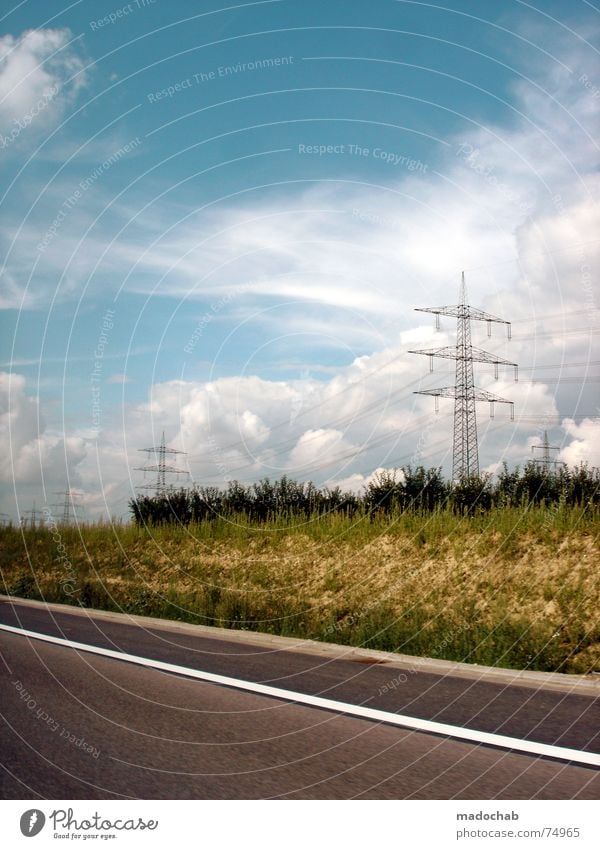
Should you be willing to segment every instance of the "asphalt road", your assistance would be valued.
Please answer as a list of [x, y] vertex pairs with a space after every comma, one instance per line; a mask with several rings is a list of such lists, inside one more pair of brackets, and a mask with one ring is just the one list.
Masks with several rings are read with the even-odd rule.
[[[600, 771], [594, 768], [400, 728], [166, 673], [0, 631], [1, 755], [0, 798], [104, 799], [133, 798], [238, 798], [599, 799]], [[369, 659], [317, 655], [252, 641], [252, 634], [239, 641], [175, 626], [148, 627], [120, 619], [0, 602], [0, 623], [250, 681], [459, 726], [588, 751], [600, 752], [600, 699], [592, 686], [573, 693], [568, 686], [513, 685], [475, 671], [472, 676], [450, 675], [414, 664], [361, 662]]]

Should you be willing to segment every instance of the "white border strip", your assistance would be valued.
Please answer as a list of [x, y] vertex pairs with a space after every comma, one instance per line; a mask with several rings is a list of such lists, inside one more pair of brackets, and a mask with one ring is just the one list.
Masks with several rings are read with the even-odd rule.
[[411, 729], [417, 731], [445, 736], [461, 740], [508, 749], [519, 752], [568, 761], [572, 763], [600, 767], [600, 754], [515, 738], [389, 712], [283, 689], [146, 658], [43, 634], [16, 627], [0, 624], [0, 630], [76, 650], [204, 681], [219, 685], [352, 716]]

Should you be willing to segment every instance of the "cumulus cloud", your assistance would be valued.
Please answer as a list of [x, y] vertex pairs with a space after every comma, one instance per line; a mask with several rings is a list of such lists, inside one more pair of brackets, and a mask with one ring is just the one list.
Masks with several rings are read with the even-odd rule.
[[[306, 378], [306, 393], [298, 394], [302, 381], [274, 381], [255, 376], [222, 378], [206, 382], [172, 380], [153, 386], [150, 403], [130, 412], [126, 425], [129, 441], [142, 439], [151, 424], [155, 443], [163, 428], [172, 435], [171, 445], [188, 452], [181, 460], [198, 483], [220, 483], [230, 479], [252, 480], [260, 476], [286, 473], [321, 483], [343, 481], [346, 486], [359, 487], [369, 480], [373, 469], [411, 464], [448, 465], [451, 437], [452, 402], [441, 400], [439, 414], [434, 414], [433, 399], [413, 391], [453, 380], [447, 372], [429, 374], [425, 361], [407, 354], [411, 344], [405, 341], [368, 356], [359, 357], [327, 379]], [[484, 404], [480, 412], [480, 434], [483, 464], [491, 456], [521, 462], [528, 452], [527, 438], [535, 428], [531, 420], [558, 416], [552, 395], [544, 384], [525, 379], [516, 384], [487, 372], [481, 375], [481, 386], [515, 401], [519, 415], [513, 423], [507, 410], [496, 409], [495, 419], [490, 419]]]
[[6, 135], [14, 126], [35, 125], [41, 130], [54, 124], [67, 103], [71, 101], [86, 81], [83, 61], [68, 29], [41, 29], [26, 31], [16, 38], [10, 34], [0, 37], [0, 126]]
[[402, 472], [392, 468], [379, 467], [370, 473], [366, 474], [355, 473], [345, 478], [336, 479], [335, 484], [344, 492], [351, 492], [360, 495], [364, 493], [371, 482], [377, 479], [381, 476], [395, 476], [398, 481], [402, 480]]
[[[190, 472], [190, 480], [200, 485], [223, 485], [234, 479], [250, 482], [264, 476], [276, 477], [281, 474], [360, 492], [379, 470], [411, 465], [444, 466], [448, 473], [451, 450], [452, 401], [441, 401], [439, 414], [434, 414], [432, 398], [412, 394], [415, 389], [431, 385], [432, 376], [407, 355], [408, 342], [357, 359], [325, 380], [309, 379], [310, 389], [298, 405], [298, 382], [266, 380], [254, 376], [217, 379], [213, 381], [169, 381], [154, 385], [147, 403], [124, 407], [121, 420], [97, 434], [83, 430], [65, 436], [46, 427], [37, 399], [27, 396], [24, 377], [12, 375], [9, 400], [9, 376], [0, 374], [0, 432], [6, 443], [12, 441], [12, 464], [7, 457], [1, 470], [2, 479], [26, 493], [77, 488], [87, 517], [127, 514], [127, 503], [141, 483], [152, 484], [156, 474], [143, 475], [137, 468], [156, 459], [139, 455], [139, 448], [159, 444], [164, 429], [168, 446], [187, 452], [174, 458], [177, 467]], [[539, 442], [539, 426], [551, 416], [558, 422], [552, 395], [544, 384], [497, 382], [488, 375], [481, 381], [492, 390], [516, 400], [520, 419], [511, 421], [506, 411], [497, 410], [495, 418], [490, 420], [483, 404], [479, 411], [481, 466], [493, 472], [501, 459], [520, 464], [530, 457], [530, 444]], [[570, 464], [594, 460], [598, 442], [597, 422], [566, 423], [569, 442], [559, 458]]]
[[24, 490], [32, 486], [39, 493], [42, 488], [50, 492], [58, 488], [64, 490], [67, 485], [80, 483], [78, 465], [86, 458], [87, 448], [85, 440], [78, 436], [48, 431], [45, 418], [37, 398], [27, 395], [25, 377], [21, 374], [0, 372], [0, 436], [3, 445], [8, 447], [0, 459], [0, 481]]
[[577, 423], [571, 419], [567, 419], [563, 424], [566, 433], [571, 439], [570, 443], [563, 448], [559, 454], [558, 459], [572, 467], [577, 466], [583, 463], [592, 466], [600, 467], [600, 421], [587, 419]]
[[72, 102], [78, 91], [86, 82], [83, 61], [69, 29], [39, 29], [26, 31], [17, 38], [9, 34], [0, 38], [0, 129], [3, 135], [5, 148], [18, 140], [22, 130], [35, 129], [36, 135], [57, 123], [68, 103]]
[[[123, 409], [124, 432], [115, 426], [94, 442], [85, 433], [62, 445], [47, 433], [41, 450], [35, 425], [37, 406], [20, 388], [15, 400], [25, 442], [17, 448], [16, 468], [26, 477], [40, 451], [53, 468], [61, 451], [68, 456], [93, 504], [125, 502], [140, 480], [138, 447], [159, 443], [164, 428], [169, 444], [188, 453], [179, 459], [199, 484], [287, 473], [359, 490], [371, 480], [374, 470], [419, 463], [450, 466], [452, 401], [442, 400], [436, 417], [432, 398], [412, 394], [415, 389], [453, 384], [452, 363], [442, 361], [429, 376], [426, 359], [407, 354], [410, 349], [454, 344], [454, 320], [445, 318], [439, 333], [415, 307], [455, 303], [461, 269], [466, 270], [470, 303], [514, 321], [511, 344], [499, 332], [487, 340], [484, 326], [473, 324], [473, 342], [522, 366], [518, 384], [503, 370], [497, 383], [485, 366], [477, 366], [477, 385], [515, 401], [515, 422], [500, 405], [491, 420], [483, 404], [478, 409], [482, 469], [495, 470], [501, 461], [524, 463], [541, 427], [563, 423], [568, 443], [559, 455], [566, 463], [598, 462], [598, 425], [594, 419], [569, 418], [580, 411], [593, 412], [597, 403], [595, 387], [580, 374], [598, 354], [590, 331], [598, 328], [598, 231], [599, 154], [592, 96], [581, 80], [570, 56], [532, 71], [529, 79], [517, 83], [510, 122], [472, 129], [450, 138], [436, 168], [395, 178], [384, 187], [329, 182], [306, 189], [287, 189], [285, 196], [253, 199], [199, 210], [179, 196], [175, 205], [164, 196], [138, 217], [134, 208], [117, 201], [110, 207], [117, 228], [108, 233], [95, 226], [79, 246], [83, 233], [106, 199], [101, 190], [90, 195], [39, 259], [40, 279], [63, 279], [67, 298], [85, 284], [108, 292], [116, 279], [128, 294], [159, 294], [166, 299], [221, 303], [219, 318], [229, 331], [233, 325], [259, 327], [260, 344], [285, 336], [304, 355], [299, 378], [280, 380], [254, 373], [203, 381], [169, 380], [151, 386], [147, 402]], [[35, 224], [16, 244], [7, 273], [13, 301], [30, 263]], [[316, 341], [345, 348], [347, 365], [338, 367], [316, 359]], [[274, 304], [292, 305], [288, 310], [270, 309]], [[115, 242], [111, 235], [126, 224]], [[181, 374], [180, 361], [171, 372]]]
[[290, 453], [289, 460], [290, 469], [295, 473], [303, 474], [312, 469], [315, 465], [319, 466], [323, 459], [339, 456], [348, 452], [354, 455], [356, 447], [344, 437], [343, 431], [332, 428], [307, 429], [297, 441]]
[[37, 401], [25, 394], [25, 379], [23, 375], [0, 372], [0, 432], [2, 436], [2, 444], [8, 448], [0, 456], [0, 473], [4, 481], [12, 481], [12, 471], [13, 465], [18, 465], [22, 454], [30, 446], [34, 444], [39, 434], [40, 429], [44, 429], [44, 422], [40, 415]]

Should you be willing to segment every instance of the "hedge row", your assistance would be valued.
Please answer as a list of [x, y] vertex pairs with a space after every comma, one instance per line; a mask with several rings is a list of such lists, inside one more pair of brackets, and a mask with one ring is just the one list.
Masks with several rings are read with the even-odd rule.
[[538, 505], [597, 506], [600, 499], [600, 470], [582, 465], [572, 470], [562, 466], [554, 473], [532, 461], [509, 472], [507, 465], [494, 479], [491, 475], [472, 477], [453, 483], [444, 479], [440, 468], [407, 467], [377, 474], [360, 495], [335, 488], [318, 488], [311, 482], [299, 482], [286, 477], [273, 481], [267, 478], [248, 486], [232, 480], [225, 489], [214, 487], [195, 487], [191, 489], [172, 489], [158, 495], [139, 497], [131, 500], [128, 506], [137, 525], [189, 524], [210, 521], [224, 517], [245, 517], [250, 523], [262, 523], [283, 517], [313, 516], [339, 512], [349, 515], [413, 511], [425, 513], [447, 508], [462, 514], [485, 511], [495, 508]]

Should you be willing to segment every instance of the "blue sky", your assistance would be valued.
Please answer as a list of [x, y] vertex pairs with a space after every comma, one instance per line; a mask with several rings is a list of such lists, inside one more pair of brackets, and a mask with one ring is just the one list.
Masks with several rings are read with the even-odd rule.
[[222, 7], [212, 2], [24, 2], [0, 18], [0, 213], [1, 427], [10, 447], [2, 471], [0, 510], [13, 516], [66, 487], [75, 490], [89, 518], [122, 513], [140, 478], [138, 448], [157, 443], [164, 428], [169, 444], [189, 453], [183, 461], [198, 484], [281, 474], [360, 488], [374, 470], [416, 461], [449, 468], [451, 408], [432, 416], [431, 400], [412, 391], [453, 381], [447, 362], [429, 376], [426, 360], [406, 353], [412, 348], [452, 343], [452, 321], [435, 338], [427, 317], [413, 308], [454, 302], [465, 268], [471, 303], [515, 321], [512, 343], [474, 327], [474, 341], [523, 366], [518, 385], [478, 367], [478, 383], [515, 401], [517, 421], [480, 409], [481, 468], [524, 461], [546, 427], [566, 463], [599, 462], [597, 368], [600, 359], [592, 334], [598, 322], [598, 147], [600, 78], [598, 14], [585, 2], [450, 2], [448, 6], [391, 0], [360, 2], [279, 0]]

